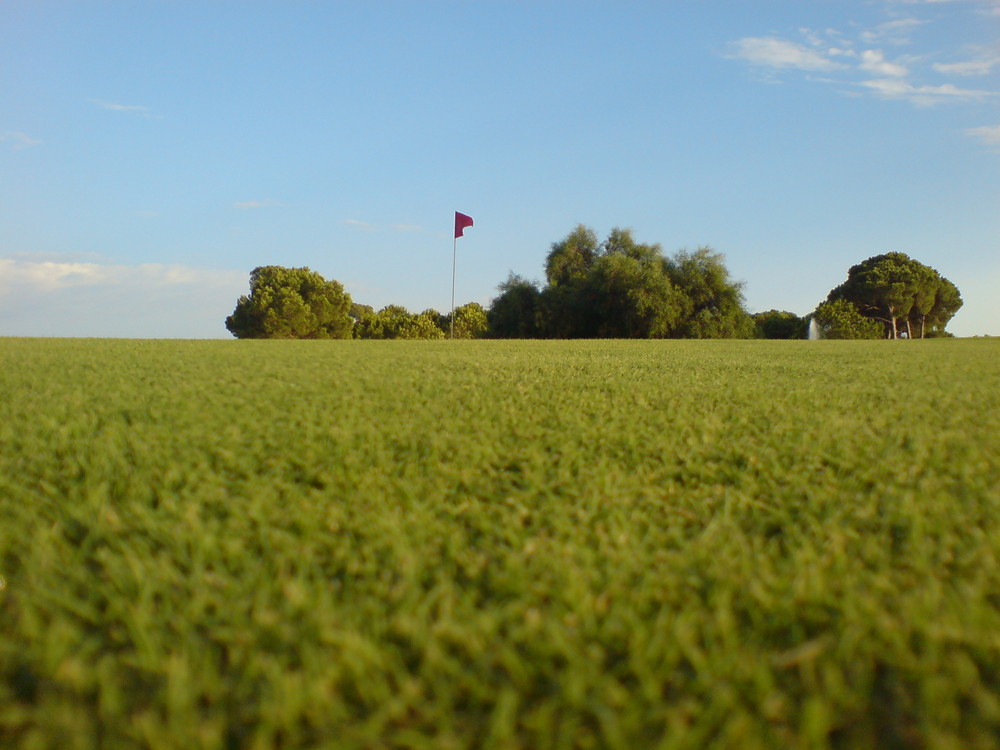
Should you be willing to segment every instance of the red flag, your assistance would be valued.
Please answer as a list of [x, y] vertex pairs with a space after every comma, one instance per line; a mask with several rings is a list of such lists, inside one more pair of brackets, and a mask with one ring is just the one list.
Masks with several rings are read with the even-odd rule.
[[464, 228], [471, 227], [474, 225], [473, 219], [469, 216], [455, 211], [455, 232], [454, 237], [456, 238], [464, 236]]

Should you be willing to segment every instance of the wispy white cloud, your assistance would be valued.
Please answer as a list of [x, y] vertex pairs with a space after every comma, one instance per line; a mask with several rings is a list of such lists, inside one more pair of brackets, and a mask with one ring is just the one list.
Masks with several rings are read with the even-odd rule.
[[932, 65], [933, 69], [938, 72], [948, 75], [971, 76], [979, 76], [989, 74], [993, 68], [1000, 64], [1000, 56], [994, 56], [953, 63], [936, 63]]
[[370, 223], [357, 219], [349, 218], [341, 221], [342, 224], [358, 231], [375, 231], [376, 227]]
[[997, 96], [1000, 92], [968, 89], [963, 89], [950, 84], [917, 86], [896, 78], [883, 78], [873, 80], [861, 81], [860, 85], [870, 90], [882, 98], [904, 100], [919, 106], [928, 106], [950, 101], [979, 101]]
[[1000, 124], [993, 126], [986, 126], [971, 128], [964, 131], [966, 135], [980, 140], [989, 145], [1000, 146]]
[[859, 65], [860, 69], [882, 76], [903, 77], [908, 75], [909, 71], [905, 66], [885, 60], [884, 53], [880, 50], [864, 50], [861, 54], [861, 61]]
[[912, 40], [910, 32], [927, 23], [927, 21], [914, 18], [901, 18], [883, 23], [861, 32], [860, 37], [866, 43], [880, 42], [899, 46], [911, 44]]
[[158, 119], [161, 117], [153, 114], [149, 107], [138, 105], [129, 105], [96, 99], [89, 99], [90, 102], [110, 111], [134, 115], [150, 119]]
[[247, 210], [275, 207], [282, 205], [280, 202], [270, 199], [266, 199], [260, 200], [239, 201], [232, 204], [236, 209]]
[[414, 233], [423, 231], [423, 227], [418, 225], [402, 224], [396, 224], [392, 226], [393, 231], [404, 232], [414, 232]]
[[784, 69], [795, 69], [809, 71], [830, 71], [843, 68], [843, 64], [833, 60], [821, 51], [802, 44], [772, 37], [745, 37], [731, 44], [730, 58], [739, 59], [756, 66]]
[[110, 285], [135, 282], [148, 286], [158, 286], [182, 284], [198, 284], [231, 283], [237, 280], [245, 281], [246, 274], [242, 272], [210, 270], [172, 264], [150, 264], [128, 265], [85, 261], [63, 260], [30, 260], [23, 257], [0, 258], [0, 290], [8, 291], [15, 286], [45, 292], [81, 286]]
[[13, 254], [0, 259], [0, 335], [164, 337], [176, 336], [228, 337], [223, 323], [240, 295], [246, 293], [248, 272], [223, 269], [206, 269], [174, 264], [149, 264], [129, 265], [56, 256]]
[[[941, 80], [941, 76], [972, 76], [993, 73], [1000, 65], [1000, 55], [993, 49], [965, 46], [960, 57], [955, 62], [942, 62], [949, 50], [926, 48], [927, 33], [921, 35], [925, 45], [912, 54], [900, 55], [887, 54], [882, 46], [873, 46], [876, 41], [883, 45], [910, 44], [917, 30], [935, 21], [915, 17], [907, 11], [905, 17], [892, 18], [890, 6], [953, 1], [949, 0], [883, 0], [891, 20], [866, 28], [853, 27], [848, 34], [832, 28], [820, 29], [798, 28], [786, 38], [776, 36], [743, 38], [731, 43], [728, 57], [768, 72], [763, 81], [770, 82], [794, 74], [807, 74], [810, 81], [835, 87], [840, 94], [855, 97], [867, 95], [882, 99], [902, 101], [920, 107], [946, 103], [967, 103], [994, 100], [1000, 92], [988, 87], [967, 87]], [[1000, 9], [1000, 0], [964, 0], [970, 7]]]
[[0, 141], [10, 143], [13, 149], [18, 150], [40, 145], [42, 141], [19, 131], [4, 131], [0, 133]]
[[67, 286], [91, 284], [98, 279], [98, 265], [93, 263], [42, 261], [38, 262], [22, 261], [14, 259], [0, 259], [0, 290], [7, 292], [15, 286], [26, 286], [42, 292], [47, 292]]

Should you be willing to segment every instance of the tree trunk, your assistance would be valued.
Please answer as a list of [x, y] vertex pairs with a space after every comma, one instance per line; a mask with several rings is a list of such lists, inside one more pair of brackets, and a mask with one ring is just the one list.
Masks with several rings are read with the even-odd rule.
[[921, 339], [925, 338], [925, 327], [926, 315], [925, 315], [921, 317], [921, 324], [920, 337]]
[[898, 338], [898, 329], [896, 319], [893, 313], [890, 310], [891, 330], [891, 338], [894, 340]]
[[907, 317], [906, 322], [906, 326], [907, 336], [908, 340], [912, 340], [913, 337], [912, 332], [911, 322], [909, 317]]

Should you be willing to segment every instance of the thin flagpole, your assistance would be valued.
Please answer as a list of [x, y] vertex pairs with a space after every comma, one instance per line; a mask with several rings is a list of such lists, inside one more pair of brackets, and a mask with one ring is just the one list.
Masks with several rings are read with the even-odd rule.
[[451, 304], [450, 327], [450, 338], [454, 339], [454, 322], [455, 300], [455, 285], [456, 269], [457, 247], [457, 235], [453, 241], [453, 274], [452, 285]]

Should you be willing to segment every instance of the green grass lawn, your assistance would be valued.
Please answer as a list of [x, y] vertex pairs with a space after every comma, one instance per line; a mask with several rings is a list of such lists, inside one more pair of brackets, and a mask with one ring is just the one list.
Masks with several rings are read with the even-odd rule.
[[1000, 748], [1000, 341], [317, 342], [0, 339], [0, 748], [434, 748]]

